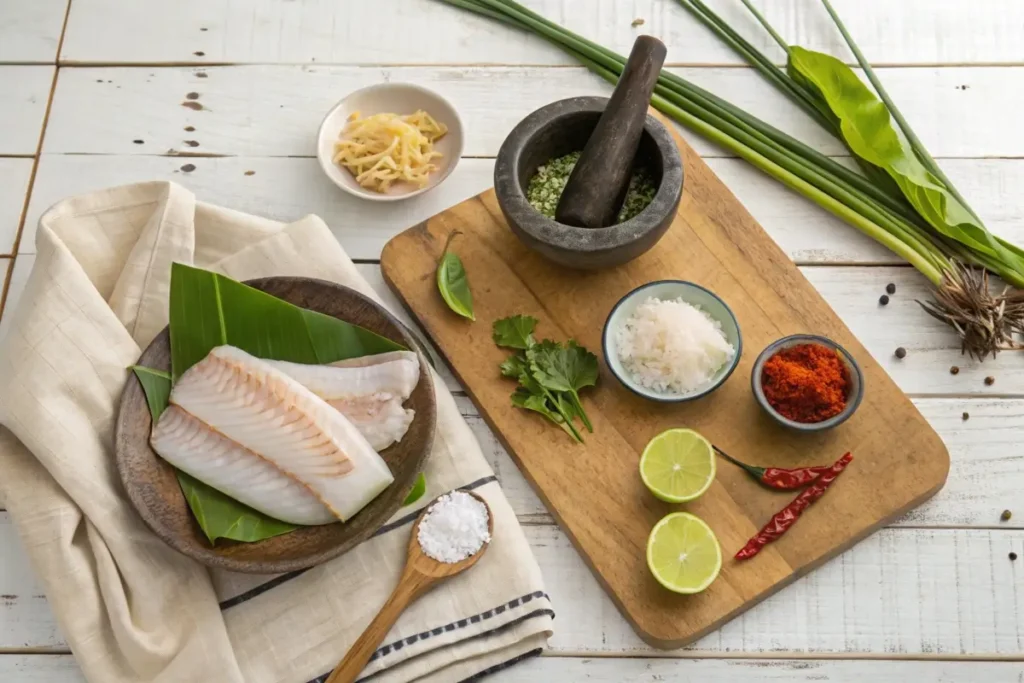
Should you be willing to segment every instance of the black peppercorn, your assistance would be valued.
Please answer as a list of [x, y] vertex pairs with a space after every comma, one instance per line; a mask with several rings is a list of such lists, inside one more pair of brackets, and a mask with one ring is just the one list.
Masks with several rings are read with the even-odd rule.
[[886, 287], [886, 292], [891, 295], [895, 293], [896, 289], [896, 285], [893, 283], [889, 283]]
[[962, 413], [962, 419], [963, 421], [967, 421], [969, 418], [970, 417], [968, 411], [967, 413], [966, 411]]
[[889, 296], [884, 294], [880, 296], [879, 300], [879, 304], [883, 306], [887, 305], [889, 302]]
[[1010, 552], [1009, 554], [1009, 558], [1011, 561], [1015, 561], [1017, 558], [1017, 554], [1014, 552]]
[[1001, 521], [1006, 521], [1010, 520], [1012, 516], [1012, 512], [1008, 509], [1003, 511], [1000, 517]]
[[903, 359], [907, 354], [906, 349], [902, 347], [898, 347], [895, 351], [895, 356], [899, 359]]
[[958, 374], [960, 370], [958, 366], [952, 366], [950, 369], [950, 374], [954, 375]]
[[992, 376], [987, 376], [984, 380], [985, 384], [990, 386], [994, 384], [995, 378]]

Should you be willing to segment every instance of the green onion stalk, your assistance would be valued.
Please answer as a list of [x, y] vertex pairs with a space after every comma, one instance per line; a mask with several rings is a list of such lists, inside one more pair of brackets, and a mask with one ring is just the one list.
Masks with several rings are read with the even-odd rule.
[[[1003, 349], [1019, 348], [1012, 335], [1024, 332], [1024, 292], [989, 295], [986, 267], [1017, 288], [1024, 288], [1024, 274], [1010, 270], [989, 254], [980, 254], [932, 229], [900, 193], [894, 182], [879, 169], [864, 163], [862, 175], [719, 97], [663, 69], [650, 103], [664, 115], [733, 153], [871, 237], [910, 263], [935, 286], [935, 301], [922, 304], [930, 314], [952, 326], [960, 335], [964, 350], [980, 358]], [[557, 46], [599, 76], [615, 85], [627, 59], [558, 25], [513, 0], [439, 0], [536, 35]], [[824, 128], [842, 140], [835, 117], [816, 93], [792, 78], [706, 8], [700, 0], [678, 0]], [[747, 1], [743, 0], [781, 45], [786, 45]], [[1017, 254], [1024, 254], [1015, 246], [1002, 243]], [[938, 168], [928, 155], [929, 168]], [[950, 186], [944, 175], [932, 172]], [[887, 95], [882, 99], [893, 110]]]

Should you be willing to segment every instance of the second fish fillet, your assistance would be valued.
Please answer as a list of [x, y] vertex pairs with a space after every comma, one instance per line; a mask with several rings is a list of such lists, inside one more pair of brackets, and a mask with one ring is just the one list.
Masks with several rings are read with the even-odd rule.
[[[184, 373], [171, 390], [170, 403], [199, 422], [208, 430], [234, 443], [241, 450], [235, 455], [264, 460], [288, 478], [301, 484], [337, 518], [347, 520], [392, 483], [393, 477], [385, 462], [350, 421], [299, 382], [267, 363], [235, 347], [221, 346], [212, 350], [209, 355]], [[264, 507], [244, 501], [262, 511], [281, 490], [267, 483], [245, 492], [249, 501], [259, 499]], [[161, 429], [164, 419], [173, 415], [162, 417], [154, 431], [153, 446], [165, 458], [173, 449], [162, 437], [173, 438]], [[211, 485], [214, 464], [199, 462], [191, 474]], [[220, 490], [236, 498], [237, 491]]]
[[403, 438], [414, 418], [414, 411], [403, 407], [403, 402], [408, 399], [418, 382], [420, 369], [418, 355], [408, 351], [398, 351], [361, 357], [326, 365], [308, 365], [282, 361], [265, 361], [275, 368], [287, 374], [320, 397], [350, 420], [376, 450], [380, 451]]

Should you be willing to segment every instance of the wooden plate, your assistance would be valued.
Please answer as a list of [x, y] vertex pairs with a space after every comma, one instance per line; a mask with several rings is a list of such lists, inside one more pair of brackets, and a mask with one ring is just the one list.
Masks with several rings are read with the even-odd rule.
[[[284, 535], [248, 544], [221, 539], [212, 547], [195, 521], [180, 488], [173, 468], [153, 451], [148, 442], [153, 424], [141, 385], [133, 374], [126, 383], [116, 427], [116, 461], [127, 495], [147, 525], [171, 547], [207, 566], [247, 573], [280, 573], [306, 568], [336, 557], [370, 537], [399, 509], [423, 466], [434, 438], [436, 406], [429, 366], [421, 352], [420, 380], [406, 404], [416, 415], [403, 440], [381, 452], [396, 481], [346, 523], [304, 527]], [[245, 283], [296, 305], [354, 323], [414, 350], [419, 345], [400, 322], [367, 297], [337, 284], [305, 278], [275, 277], [249, 281]], [[142, 354], [139, 365], [170, 370], [169, 334], [166, 327]]]

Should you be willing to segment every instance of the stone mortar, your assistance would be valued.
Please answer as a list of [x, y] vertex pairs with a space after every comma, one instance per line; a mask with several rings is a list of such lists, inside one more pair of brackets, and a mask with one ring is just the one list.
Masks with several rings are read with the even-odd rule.
[[600, 229], [581, 228], [565, 225], [545, 216], [531, 206], [526, 198], [525, 189], [539, 166], [551, 159], [582, 149], [604, 110], [609, 99], [601, 97], [577, 97], [555, 102], [533, 112], [517, 125], [503, 143], [496, 160], [494, 182], [498, 203], [510, 228], [529, 247], [555, 263], [575, 269], [594, 270], [623, 264], [639, 256], [654, 246], [673, 222], [682, 193], [683, 181], [682, 159], [669, 131], [655, 118], [648, 114], [635, 164], [647, 167], [658, 187], [654, 199], [643, 211], [628, 221]]

